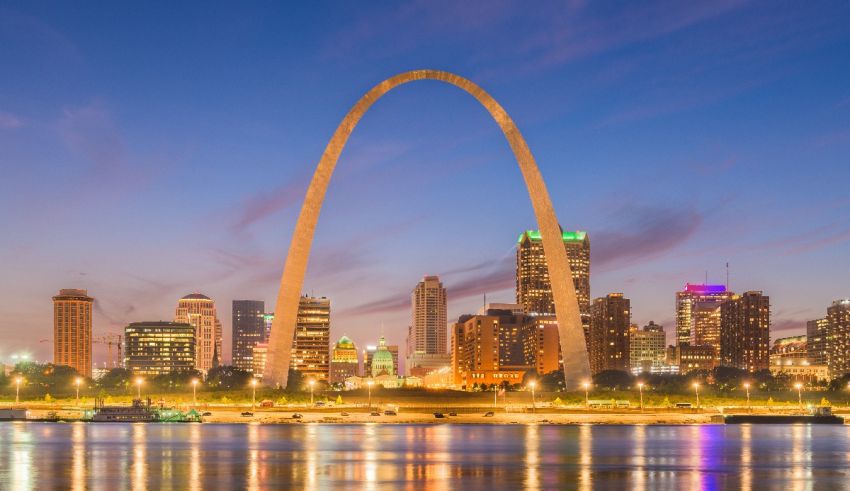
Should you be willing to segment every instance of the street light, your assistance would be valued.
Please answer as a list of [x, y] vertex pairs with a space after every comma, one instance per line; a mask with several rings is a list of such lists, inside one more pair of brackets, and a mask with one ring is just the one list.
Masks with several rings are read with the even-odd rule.
[[798, 382], [793, 386], [797, 389], [798, 393], [798, 400], [800, 408], [801, 410], [803, 407], [802, 398], [801, 394], [802, 384]]
[[193, 406], [197, 406], [196, 393], [196, 388], [200, 380], [196, 379], [192, 379], [191, 384], [192, 382], [193, 392]]
[[586, 408], [589, 408], [589, 388], [590, 384], [587, 382], [583, 382], [583, 387], [585, 391], [585, 402]]
[[638, 382], [637, 387], [638, 385], [640, 396], [640, 410], [643, 411], [644, 407], [644, 405], [642, 391], [644, 384], [643, 382]]
[[373, 385], [374, 381], [370, 380], [368, 382], [367, 380], [368, 396], [368, 405], [371, 410], [371, 389]]
[[18, 404], [19, 402], [19, 394], [20, 386], [23, 380], [22, 377], [18, 376], [15, 381], [16, 381], [16, 398], [15, 403]]
[[255, 407], [256, 389], [257, 384], [257, 380], [256, 378], [252, 378], [251, 382], [252, 390], [252, 411], [253, 411]]
[[700, 384], [696, 382], [693, 385], [694, 389], [695, 387], [696, 399], [697, 409], [700, 409], [699, 390]]
[[536, 383], [537, 382], [533, 380], [529, 382], [529, 387], [531, 388], [532, 396], [532, 413], [536, 412], [535, 391]]
[[746, 392], [747, 404], [748, 412], [751, 412], [750, 393], [750, 384], [748, 383], [744, 383], [744, 388], [745, 386]]
[[82, 381], [82, 378], [78, 377], [75, 379], [76, 393], [76, 405], [79, 406], [79, 395], [80, 385]]
[[315, 380], [311, 380], [308, 382], [309, 388], [310, 386], [311, 402], [311, 406], [315, 405], [314, 404], [314, 390]]
[[138, 378], [136, 379], [137, 391], [137, 397], [140, 402], [141, 400], [141, 386], [143, 382], [143, 380], [142, 378]]

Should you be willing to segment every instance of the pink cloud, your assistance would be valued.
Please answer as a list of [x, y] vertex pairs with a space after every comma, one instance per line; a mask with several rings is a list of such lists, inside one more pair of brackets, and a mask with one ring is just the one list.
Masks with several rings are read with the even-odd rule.
[[14, 114], [4, 111], [0, 111], [0, 128], [5, 129], [14, 129], [22, 127], [24, 124], [22, 120]]

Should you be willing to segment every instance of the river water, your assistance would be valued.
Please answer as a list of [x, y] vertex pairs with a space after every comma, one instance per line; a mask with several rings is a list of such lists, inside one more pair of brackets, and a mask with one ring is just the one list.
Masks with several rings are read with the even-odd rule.
[[49, 489], [205, 489], [308, 489], [353, 488], [378, 489], [586, 489], [850, 489], [850, 426], [697, 425], [689, 426], [567, 426], [545, 425], [339, 425], [151, 424], [37, 423], [0, 423], [0, 490]]

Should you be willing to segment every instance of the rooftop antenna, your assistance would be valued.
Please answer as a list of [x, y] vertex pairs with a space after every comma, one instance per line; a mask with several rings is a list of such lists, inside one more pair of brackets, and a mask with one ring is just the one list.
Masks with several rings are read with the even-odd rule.
[[729, 281], [729, 262], [727, 261], [725, 265], [726, 267], [726, 286], [727, 292], [730, 288]]
[[708, 272], [706, 269], [705, 274], [705, 283], [707, 286], [708, 282]]
[[486, 292], [484, 292], [483, 296], [483, 300], [484, 304], [483, 305], [486, 310], [487, 303], [486, 296]]

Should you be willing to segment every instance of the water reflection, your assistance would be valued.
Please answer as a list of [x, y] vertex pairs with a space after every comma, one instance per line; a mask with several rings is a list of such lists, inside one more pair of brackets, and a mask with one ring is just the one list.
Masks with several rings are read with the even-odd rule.
[[194, 425], [0, 423], [0, 489], [242, 489], [290, 488], [317, 489], [352, 487], [371, 489], [398, 488], [462, 488], [466, 491], [479, 489], [624, 488], [708, 489], [733, 488], [833, 489], [849, 483], [850, 431], [843, 427], [815, 426], [703, 426], [403, 425]]

